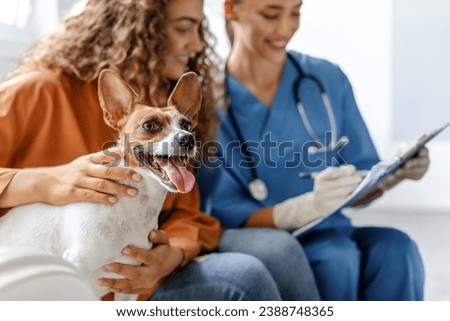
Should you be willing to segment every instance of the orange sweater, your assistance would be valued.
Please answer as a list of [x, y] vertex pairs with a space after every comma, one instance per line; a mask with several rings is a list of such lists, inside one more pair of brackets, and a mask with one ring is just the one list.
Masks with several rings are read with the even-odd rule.
[[[103, 115], [98, 101], [97, 82], [88, 83], [66, 75], [50, 71], [36, 71], [12, 79], [0, 85], [0, 194], [4, 191], [19, 168], [58, 165], [65, 164], [82, 155], [99, 151], [114, 144], [116, 140], [116, 133], [103, 122]], [[181, 247], [185, 255], [184, 265], [200, 253], [210, 251], [217, 246], [221, 230], [218, 221], [199, 211], [199, 195], [197, 186], [188, 194], [168, 194], [160, 216], [160, 228], [168, 234], [171, 243]], [[5, 214], [8, 210], [2, 209], [0, 215]]]

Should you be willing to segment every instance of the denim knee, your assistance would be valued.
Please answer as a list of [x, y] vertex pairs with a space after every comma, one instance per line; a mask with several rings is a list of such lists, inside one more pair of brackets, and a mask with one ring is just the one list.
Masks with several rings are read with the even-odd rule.
[[219, 255], [226, 255], [229, 260], [229, 265], [222, 265], [222, 273], [226, 274], [222, 277], [228, 280], [229, 285], [241, 291], [243, 300], [255, 300], [259, 301], [270, 300], [281, 300], [281, 298], [276, 284], [266, 266], [257, 258], [247, 254], [237, 253], [223, 253]]
[[312, 271], [307, 258], [299, 241], [289, 233], [283, 230], [264, 228], [243, 228], [226, 230], [223, 235], [219, 247], [219, 252], [236, 252], [249, 254], [259, 259], [267, 268], [277, 285], [279, 291], [283, 300], [318, 300], [320, 299]]
[[295, 253], [299, 252], [304, 256], [302, 248], [297, 239], [287, 232], [283, 230], [267, 228], [247, 228], [243, 229], [229, 229], [224, 231], [219, 248], [219, 252], [233, 252], [246, 253], [257, 257], [263, 261], [274, 261], [278, 263], [283, 261], [286, 256], [291, 256]]
[[280, 300], [281, 298], [275, 283], [265, 266], [257, 259], [249, 255], [237, 253], [224, 253], [218, 254], [214, 253], [200, 257], [190, 263], [185, 268], [166, 280], [161, 287], [152, 298], [152, 300], [193, 300], [208, 301], [243, 300], [248, 301], [252, 300], [263, 301]]

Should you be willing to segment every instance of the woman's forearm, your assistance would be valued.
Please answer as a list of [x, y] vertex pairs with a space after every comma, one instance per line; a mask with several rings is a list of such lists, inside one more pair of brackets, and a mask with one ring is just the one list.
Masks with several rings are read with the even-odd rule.
[[42, 167], [21, 169], [10, 179], [9, 183], [0, 194], [0, 208], [8, 208], [31, 203], [38, 202], [54, 205], [62, 205], [77, 202], [92, 202], [112, 205], [117, 202], [117, 196], [135, 197], [138, 191], [134, 188], [124, 182], [140, 182], [143, 178], [130, 168], [102, 166], [103, 162], [110, 162], [112, 158], [101, 152], [82, 156], [67, 164], [50, 167]]
[[9, 208], [27, 204], [35, 202], [41, 202], [43, 199], [41, 194], [40, 196], [36, 185], [40, 178], [39, 177], [41, 176], [38, 171], [31, 169], [21, 169], [16, 172], [9, 182], [6, 187], [0, 195], [0, 208]]

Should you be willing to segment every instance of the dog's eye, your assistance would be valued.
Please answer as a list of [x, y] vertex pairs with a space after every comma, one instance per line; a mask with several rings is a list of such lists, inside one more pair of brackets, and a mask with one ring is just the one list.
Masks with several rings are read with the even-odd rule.
[[160, 122], [156, 119], [150, 119], [152, 120], [145, 121], [141, 126], [142, 129], [147, 132], [157, 132], [161, 130], [162, 128], [162, 126]]
[[180, 123], [181, 130], [182, 129], [188, 131], [192, 131], [191, 122], [190, 122], [186, 119], [182, 119]]

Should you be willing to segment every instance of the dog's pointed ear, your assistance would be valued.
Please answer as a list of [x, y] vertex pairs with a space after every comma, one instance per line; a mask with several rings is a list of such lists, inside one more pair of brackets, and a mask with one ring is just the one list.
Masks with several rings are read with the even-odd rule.
[[197, 126], [198, 118], [198, 114], [200, 110], [202, 97], [202, 91], [201, 87], [200, 82], [197, 75], [193, 72], [189, 72], [182, 75], [178, 81], [168, 100], [167, 105], [170, 106], [176, 106], [180, 113], [188, 117], [191, 122], [192, 129]]
[[134, 105], [139, 102], [139, 98], [135, 91], [113, 71], [108, 69], [106, 69], [101, 71], [98, 81], [98, 94], [101, 107], [103, 110], [105, 122], [111, 127], [116, 130], [120, 130], [126, 122], [128, 117], [132, 111]]

